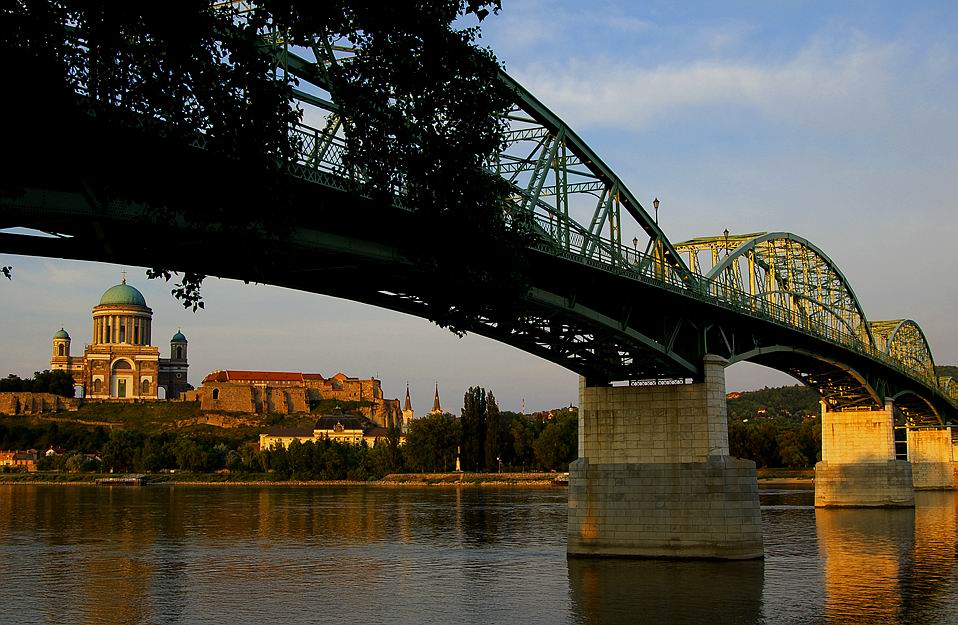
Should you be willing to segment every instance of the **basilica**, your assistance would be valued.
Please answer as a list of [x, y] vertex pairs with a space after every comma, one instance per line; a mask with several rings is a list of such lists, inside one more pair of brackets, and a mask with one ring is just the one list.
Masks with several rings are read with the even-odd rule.
[[126, 283], [125, 274], [121, 283], [109, 288], [92, 311], [93, 323], [92, 341], [85, 348], [82, 356], [71, 356], [71, 337], [62, 327], [53, 337], [50, 370], [63, 370], [72, 374], [76, 385], [82, 387], [79, 396], [89, 399], [116, 400], [136, 400], [175, 399], [193, 387], [188, 384], [187, 338], [180, 332], [176, 332], [171, 339], [170, 358], [161, 358], [159, 349], [151, 344], [152, 311], [148, 306], [141, 292]]

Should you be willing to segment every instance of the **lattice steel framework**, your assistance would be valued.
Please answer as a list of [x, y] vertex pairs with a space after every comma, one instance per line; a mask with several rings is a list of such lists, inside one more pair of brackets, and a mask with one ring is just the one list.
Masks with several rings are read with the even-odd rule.
[[874, 346], [868, 323], [849, 282], [830, 258], [808, 241], [793, 234], [781, 232], [759, 233], [698, 238], [677, 244], [675, 249], [688, 257], [688, 264], [692, 271], [706, 276], [715, 295], [723, 299], [740, 301], [742, 305], [760, 314], [788, 320], [794, 326], [821, 334], [852, 340], [867, 346]]
[[[532, 223], [536, 237], [532, 250], [615, 276], [626, 293], [630, 281], [666, 290], [690, 303], [703, 304], [775, 324], [848, 349], [888, 365], [935, 391], [958, 401], [958, 383], [935, 377], [931, 353], [919, 327], [911, 321], [869, 323], [847, 279], [830, 258], [810, 242], [790, 233], [776, 232], [698, 238], [673, 246], [634, 195], [589, 146], [543, 104], [503, 72], [499, 78], [515, 95], [512, 107], [503, 113], [509, 124], [505, 148], [486, 165], [510, 184], [509, 217]], [[692, 352], [680, 354], [672, 347], [689, 326], [704, 337], [710, 320], [675, 317], [658, 334], [636, 330], [631, 302], [618, 317], [587, 308], [568, 295], [533, 290], [526, 309], [512, 319], [479, 319], [486, 333], [580, 371], [604, 367], [622, 380], [658, 369], [667, 376], [683, 375], [699, 367]], [[300, 151], [287, 170], [292, 176], [336, 190], [354, 193], [363, 179], [361, 168], [347, 169], [343, 158], [346, 148], [342, 113], [330, 88], [329, 66], [344, 62], [356, 52], [347, 43], [319, 38], [303, 48], [289, 48], [279, 33], [265, 33], [264, 44], [274, 49], [277, 75], [292, 76], [300, 82], [293, 92], [304, 119], [289, 130]], [[850, 395], [847, 376], [835, 375], [836, 367], [817, 369], [806, 360], [799, 368], [782, 359], [775, 364], [835, 396]], [[415, 311], [419, 305], [416, 294], [381, 291], [373, 298], [386, 307]], [[869, 381], [861, 380], [864, 391], [855, 401], [876, 403], [877, 396]], [[416, 210], [404, 204], [402, 183], [393, 190], [397, 209]], [[205, 148], [202, 130], [198, 128], [194, 147]], [[623, 245], [624, 232], [639, 235]], [[251, 3], [224, 3], [246, 10]], [[122, 107], [122, 101], [97, 104]]]
[[869, 322], [869, 327], [879, 349], [924, 377], [932, 380], [936, 379], [935, 366], [933, 357], [924, 334], [916, 322], [909, 320], [900, 319], [898, 320], [876, 321]]

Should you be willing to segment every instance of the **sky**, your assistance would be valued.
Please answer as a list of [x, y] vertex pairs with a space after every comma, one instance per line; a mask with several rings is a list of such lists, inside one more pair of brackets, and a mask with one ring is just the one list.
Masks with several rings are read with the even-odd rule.
[[[914, 318], [924, 330], [938, 364], [958, 364], [956, 268], [958, 264], [958, 120], [958, 2], [580, 2], [505, 0], [501, 14], [485, 18], [481, 44], [491, 47], [509, 72], [574, 129], [647, 206], [658, 196], [660, 225], [672, 242], [723, 232], [791, 231], [813, 242], [834, 260], [852, 284], [869, 320]], [[0, 265], [14, 265], [14, 280], [0, 283], [0, 374], [28, 375], [48, 366], [52, 334], [62, 326], [72, 334], [74, 355], [91, 339], [91, 309], [124, 268], [154, 310], [153, 337], [165, 357], [170, 353], [165, 338], [181, 328], [190, 340], [190, 380], [195, 386], [212, 369], [264, 369], [380, 377], [386, 397], [402, 397], [408, 381], [417, 415], [429, 410], [437, 381], [445, 408], [458, 414], [465, 388], [478, 385], [493, 391], [504, 410], [541, 410], [577, 402], [577, 376], [553, 364], [477, 335], [460, 338], [424, 320], [347, 301], [273, 287], [209, 278], [203, 287], [206, 309], [195, 314], [181, 309], [164, 282], [147, 280], [142, 268], [0, 255]], [[737, 364], [726, 372], [729, 391], [795, 383], [790, 377], [755, 365]], [[623, 241], [634, 235], [624, 226]]]

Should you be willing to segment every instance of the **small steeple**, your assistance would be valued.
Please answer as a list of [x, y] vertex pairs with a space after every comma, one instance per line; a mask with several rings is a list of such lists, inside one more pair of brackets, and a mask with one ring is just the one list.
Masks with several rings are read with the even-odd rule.
[[406, 390], [405, 401], [403, 411], [410, 411], [412, 410], [409, 386], [408, 381]]
[[432, 411], [433, 414], [441, 413], [442, 411], [440, 402], [440, 398], [438, 388], [438, 383], [437, 381], [435, 390], [434, 401]]
[[126, 284], [127, 273], [124, 269], [124, 271], [121, 271], [121, 284]]

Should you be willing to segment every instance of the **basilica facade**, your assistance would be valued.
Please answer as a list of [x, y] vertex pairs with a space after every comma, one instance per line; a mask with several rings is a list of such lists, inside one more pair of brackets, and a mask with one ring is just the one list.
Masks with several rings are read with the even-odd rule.
[[161, 358], [159, 349], [152, 345], [152, 312], [139, 290], [127, 284], [125, 276], [121, 282], [106, 291], [92, 311], [92, 341], [85, 348], [82, 356], [71, 356], [71, 337], [62, 327], [53, 337], [50, 370], [63, 370], [72, 374], [76, 385], [82, 387], [81, 396], [90, 399], [115, 400], [153, 400], [161, 398], [161, 388], [167, 399], [175, 399], [192, 388], [187, 381], [188, 365], [187, 338], [179, 331], [171, 337], [170, 358]]

